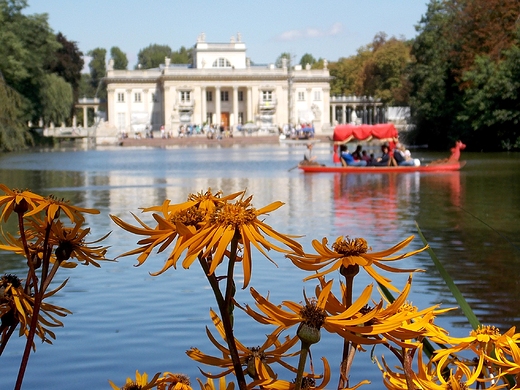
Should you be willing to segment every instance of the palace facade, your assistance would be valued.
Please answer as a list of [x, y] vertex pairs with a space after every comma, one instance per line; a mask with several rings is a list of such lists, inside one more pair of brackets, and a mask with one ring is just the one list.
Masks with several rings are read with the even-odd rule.
[[136, 131], [138, 127], [150, 126], [154, 131], [164, 126], [167, 131], [175, 132], [183, 125], [194, 125], [213, 124], [235, 127], [241, 124], [252, 123], [263, 129], [274, 130], [288, 123], [313, 123], [316, 133], [321, 133], [323, 126], [331, 126], [330, 78], [326, 60], [322, 69], [310, 69], [310, 66], [290, 66], [283, 60], [281, 66], [253, 64], [246, 55], [246, 46], [239, 34], [227, 43], [206, 43], [205, 34], [200, 34], [193, 49], [192, 64], [186, 65], [171, 64], [169, 58], [157, 69], [114, 70], [112, 62], [108, 64], [106, 77], [108, 126], [126, 132]]

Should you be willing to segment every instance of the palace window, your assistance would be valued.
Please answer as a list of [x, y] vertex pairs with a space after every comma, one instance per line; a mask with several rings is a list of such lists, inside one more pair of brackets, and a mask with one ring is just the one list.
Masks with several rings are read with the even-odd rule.
[[212, 67], [225, 68], [230, 68], [231, 66], [230, 61], [224, 58], [219, 58], [213, 62]]
[[262, 101], [272, 101], [273, 99], [273, 95], [272, 91], [262, 91]]
[[180, 91], [180, 101], [184, 103], [192, 101], [191, 100], [191, 98], [190, 91]]
[[314, 101], [321, 101], [321, 91], [314, 91]]
[[229, 101], [229, 92], [227, 91], [221, 91], [221, 101]]
[[207, 124], [211, 124], [212, 122], [213, 113], [211, 112], [207, 112], [206, 117], [206, 122]]
[[124, 98], [125, 94], [123, 93], [117, 93], [117, 101], [120, 102], [124, 102], [125, 100]]
[[141, 94], [142, 93], [138, 92], [134, 94], [134, 101], [137, 102], [141, 102]]
[[243, 91], [238, 91], [238, 101], [242, 101], [244, 100], [243, 97]]
[[206, 101], [210, 102], [214, 99], [212, 99], [213, 95], [212, 96], [212, 91], [206, 91]]
[[155, 102], [154, 103], [158, 102], [158, 97], [156, 93], [152, 93], [151, 96], [151, 102]]
[[243, 124], [244, 122], [244, 114], [243, 112], [239, 112], [238, 115], [238, 122], [239, 124]]
[[298, 92], [298, 101], [305, 101], [305, 92]]

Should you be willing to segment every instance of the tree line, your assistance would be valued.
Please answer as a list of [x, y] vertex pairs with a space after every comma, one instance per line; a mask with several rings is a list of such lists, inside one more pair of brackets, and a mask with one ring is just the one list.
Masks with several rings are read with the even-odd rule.
[[[389, 37], [383, 32], [378, 33], [370, 43], [359, 48], [355, 55], [340, 58], [328, 64], [331, 76], [331, 95], [375, 96], [389, 106], [410, 106], [414, 128], [407, 141], [444, 149], [460, 138], [473, 150], [520, 150], [520, 8], [517, 0], [429, 0], [426, 12], [416, 26], [416, 38]], [[82, 73], [84, 55], [73, 41], [69, 41], [61, 32], [54, 34], [47, 20], [47, 15], [23, 15], [22, 10], [27, 7], [27, 0], [0, 0], [0, 147], [9, 151], [26, 145], [31, 139], [27, 131], [27, 123], [70, 123], [73, 113], [73, 103], [81, 96], [107, 98], [102, 78], [106, 75], [107, 49], [95, 48], [86, 53], [90, 58], [89, 73]], [[188, 64], [192, 62], [192, 48], [182, 47], [175, 52], [167, 45], [152, 44], [139, 51], [137, 68], [147, 69], [158, 67], [167, 56], [175, 64]], [[114, 69], [128, 69], [127, 55], [115, 45], [109, 53]], [[304, 67], [308, 64], [315, 69], [323, 68], [324, 58], [315, 59], [310, 53], [305, 53], [298, 62]], [[274, 62], [280, 68], [284, 57], [291, 64], [293, 59], [290, 53], [282, 53]]]

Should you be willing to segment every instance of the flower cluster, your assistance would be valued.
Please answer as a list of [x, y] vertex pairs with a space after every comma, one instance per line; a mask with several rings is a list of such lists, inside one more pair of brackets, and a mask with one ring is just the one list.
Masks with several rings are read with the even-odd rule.
[[[388, 249], [373, 251], [366, 239], [340, 236], [330, 246], [327, 238], [311, 241], [315, 253], [304, 252], [296, 237], [278, 232], [264, 221], [266, 216], [284, 204], [278, 201], [260, 208], [253, 207], [253, 198], [242, 191], [227, 195], [209, 190], [189, 195], [185, 203], [173, 204], [167, 199], [160, 205], [143, 208], [143, 213], [151, 213], [152, 224], [133, 214], [136, 224], [129, 223], [114, 215], [109, 216], [117, 226], [140, 237], [135, 248], [122, 253], [119, 257], [137, 256], [138, 266], [147, 261], [154, 252], [165, 257], [164, 262], [153, 276], [157, 276], [180, 264], [189, 269], [195, 261], [199, 263], [215, 296], [218, 312], [210, 308], [210, 318], [217, 333], [206, 328], [206, 336], [219, 353], [207, 354], [193, 346], [185, 353], [200, 364], [218, 368], [218, 373], [200, 369], [206, 380], [196, 379], [201, 390], [235, 390], [235, 383], [226, 380], [233, 375], [240, 390], [267, 389], [280, 390], [325, 389], [331, 383], [330, 363], [322, 356], [323, 374], [315, 373], [310, 348], [321, 340], [321, 332], [325, 331], [339, 338], [342, 349], [337, 389], [355, 389], [369, 383], [366, 379], [354, 385], [349, 382], [355, 356], [377, 348], [388, 351], [397, 363], [391, 368], [383, 354], [375, 359], [382, 374], [384, 386], [390, 389], [452, 390], [518, 388], [520, 381], [520, 336], [513, 327], [504, 334], [492, 326], [479, 326], [467, 338], [455, 338], [435, 323], [436, 317], [452, 309], [442, 309], [437, 305], [420, 309], [409, 302], [413, 273], [422, 270], [399, 268], [394, 263], [427, 250], [428, 246], [405, 252], [415, 237], [409, 237]], [[5, 195], [0, 197], [1, 218], [5, 221], [14, 214], [18, 216], [19, 235], [5, 234], [0, 248], [27, 257], [28, 272], [25, 280], [9, 273], [0, 278], [0, 355], [15, 328], [27, 337], [27, 350], [31, 349], [35, 335], [48, 342], [56, 336], [49, 328], [63, 325], [59, 318], [71, 312], [45, 301], [65, 286], [65, 282], [50, 291], [49, 286], [59, 267], [74, 267], [78, 264], [99, 266], [99, 261], [106, 260], [107, 248], [97, 244], [103, 239], [87, 242], [88, 228], [83, 228], [84, 214], [98, 211], [76, 207], [52, 197], [46, 198], [28, 191], [12, 190], [0, 184]], [[314, 297], [303, 296], [303, 300], [275, 303], [252, 287], [248, 288], [253, 304], [239, 304], [234, 279], [235, 267], [240, 265], [244, 274], [243, 290], [253, 282], [253, 255], [255, 250], [274, 263], [268, 252], [277, 251], [297, 267], [310, 273], [303, 281], [314, 281]], [[109, 381], [114, 390], [192, 390], [190, 379], [183, 374], [167, 372], [150, 377], [137, 371], [134, 378], [128, 378], [121, 388]], [[235, 337], [234, 309], [247, 313], [245, 318], [274, 328], [255, 346], [246, 346]], [[354, 281], [361, 270], [374, 279], [355, 296]], [[408, 280], [400, 290], [389, 277], [396, 272], [409, 274]], [[25, 352], [16, 388], [20, 388], [27, 360]], [[282, 379], [278, 370], [283, 370], [291, 380]], [[340, 277], [339, 284], [327, 277]]]
[[106, 259], [107, 248], [97, 244], [106, 237], [89, 242], [85, 239], [90, 232], [90, 228], [82, 228], [85, 221], [84, 214], [98, 214], [99, 210], [82, 208], [51, 196], [45, 197], [27, 190], [15, 190], [0, 183], [0, 190], [5, 193], [0, 198], [1, 219], [5, 222], [15, 215], [18, 223], [18, 234], [4, 233], [0, 240], [0, 249], [26, 257], [27, 273], [24, 278], [10, 274], [0, 277], [0, 356], [15, 329], [19, 327], [19, 334], [27, 336], [26, 345], [15, 388], [20, 389], [31, 348], [35, 350], [34, 337], [38, 336], [44, 342], [51, 343], [51, 339], [55, 339], [55, 334], [50, 328], [64, 326], [59, 318], [72, 313], [68, 310], [47, 301], [65, 286], [66, 281], [56, 288], [49, 290], [52, 281], [60, 267], [74, 268], [79, 264], [100, 266], [98, 262]]

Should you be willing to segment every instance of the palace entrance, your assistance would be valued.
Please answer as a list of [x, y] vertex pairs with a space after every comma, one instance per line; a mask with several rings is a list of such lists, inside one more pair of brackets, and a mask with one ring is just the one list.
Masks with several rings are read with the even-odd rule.
[[230, 119], [230, 113], [228, 112], [221, 112], [220, 124], [226, 129], [229, 129]]

